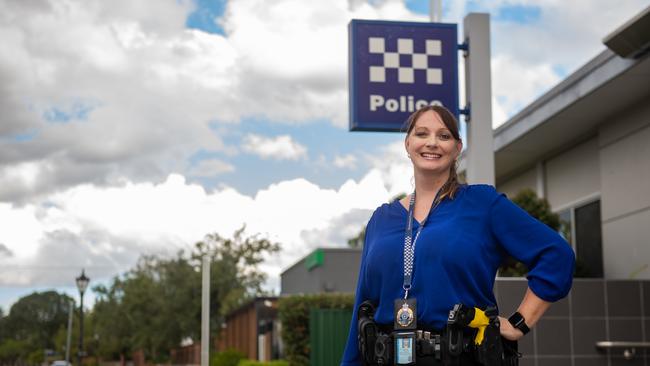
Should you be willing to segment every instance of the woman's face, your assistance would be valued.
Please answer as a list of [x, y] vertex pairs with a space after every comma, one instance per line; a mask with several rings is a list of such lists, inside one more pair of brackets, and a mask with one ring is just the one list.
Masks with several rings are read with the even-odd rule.
[[410, 158], [416, 169], [440, 173], [448, 171], [462, 150], [462, 142], [454, 138], [451, 132], [445, 125], [437, 113], [433, 111], [426, 111], [416, 120], [413, 128], [406, 138], [405, 145]]

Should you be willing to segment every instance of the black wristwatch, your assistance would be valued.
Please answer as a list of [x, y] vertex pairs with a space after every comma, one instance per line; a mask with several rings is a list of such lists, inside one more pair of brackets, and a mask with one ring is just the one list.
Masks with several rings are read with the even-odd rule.
[[525, 319], [519, 312], [515, 312], [515, 313], [511, 315], [508, 319], [508, 320], [512, 325], [514, 327], [518, 329], [525, 335], [530, 331], [529, 327], [525, 324]]

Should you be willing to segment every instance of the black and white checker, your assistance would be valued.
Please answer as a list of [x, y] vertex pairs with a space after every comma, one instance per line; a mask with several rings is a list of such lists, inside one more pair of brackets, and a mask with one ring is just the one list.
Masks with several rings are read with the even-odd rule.
[[[428, 66], [428, 56], [442, 56], [441, 40], [425, 39], [425, 53], [414, 53], [413, 39], [401, 38], [397, 39], [397, 52], [387, 52], [385, 45], [385, 38], [381, 37], [369, 37], [369, 53], [383, 55], [383, 65], [374, 65], [369, 67], [369, 82], [386, 83], [386, 69], [397, 69], [398, 83], [407, 84], [411, 84], [415, 83], [415, 70], [425, 70], [426, 80], [427, 84], [437, 85], [443, 83], [442, 73], [442, 69]], [[411, 62], [405, 62], [401, 65], [400, 56], [405, 56], [410, 58]]]

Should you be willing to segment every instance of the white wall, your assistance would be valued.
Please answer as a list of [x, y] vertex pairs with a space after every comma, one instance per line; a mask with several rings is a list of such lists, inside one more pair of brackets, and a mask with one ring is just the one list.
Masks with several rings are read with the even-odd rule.
[[520, 191], [525, 188], [529, 188], [536, 191], [536, 175], [537, 173], [536, 168], [532, 168], [512, 178], [507, 181], [500, 184], [496, 187], [498, 191], [504, 193], [511, 199]]
[[599, 152], [601, 164], [600, 174], [601, 178], [601, 217], [603, 224], [603, 245], [605, 278], [633, 278], [650, 279], [650, 102], [629, 109], [625, 115], [611, 117], [609, 122], [601, 126], [599, 133]]
[[600, 191], [600, 168], [599, 158], [598, 139], [594, 137], [558, 155], [547, 161], [545, 165], [546, 185], [546, 196], [552, 208], [556, 210], [569, 204], [580, 201], [588, 197], [592, 196]]

